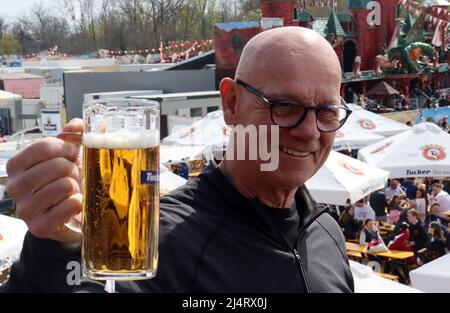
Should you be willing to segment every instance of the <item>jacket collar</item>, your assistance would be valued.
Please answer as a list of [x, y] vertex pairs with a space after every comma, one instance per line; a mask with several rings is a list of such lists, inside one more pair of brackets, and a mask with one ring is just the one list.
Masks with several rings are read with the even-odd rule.
[[[209, 164], [198, 177], [202, 177], [209, 182], [211, 186], [224, 196], [225, 200], [233, 206], [231, 207], [244, 208], [242, 207], [249, 208], [261, 212], [261, 208], [262, 202], [257, 198], [250, 199], [242, 195], [215, 164]], [[298, 204], [298, 207], [302, 208], [302, 212], [299, 212], [303, 218], [303, 224], [305, 225], [310, 223], [328, 209], [320, 205], [313, 199], [305, 185], [301, 185], [298, 189], [295, 196], [295, 200]]]

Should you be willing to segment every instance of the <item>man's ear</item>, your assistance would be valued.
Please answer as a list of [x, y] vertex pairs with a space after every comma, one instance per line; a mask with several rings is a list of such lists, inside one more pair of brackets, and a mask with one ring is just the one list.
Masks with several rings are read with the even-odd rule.
[[230, 78], [223, 78], [220, 84], [220, 91], [222, 103], [222, 108], [225, 121], [227, 125], [231, 126], [236, 124], [237, 110], [237, 94], [236, 92], [238, 87], [235, 81]]

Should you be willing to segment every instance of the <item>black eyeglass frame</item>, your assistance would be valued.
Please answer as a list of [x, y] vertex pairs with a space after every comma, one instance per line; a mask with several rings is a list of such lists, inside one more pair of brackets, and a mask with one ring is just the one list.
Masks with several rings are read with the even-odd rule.
[[[341, 98], [341, 102], [345, 105], [341, 105], [331, 104], [327, 105], [316, 108], [312, 108], [291, 100], [285, 99], [270, 99], [261, 92], [247, 83], [237, 78], [236, 83], [242, 86], [246, 90], [256, 96], [260, 98], [264, 102], [269, 105], [270, 109], [270, 114], [273, 125], [278, 125], [279, 127], [288, 129], [297, 127], [300, 123], [304, 121], [309, 111], [315, 111], [317, 129], [321, 132], [335, 132], [341, 128], [345, 123], [353, 111], [348, 107], [346, 102]], [[289, 104], [293, 106], [302, 107], [306, 110], [304, 112], [293, 126], [283, 126], [276, 123], [273, 117], [273, 111], [275, 106], [280, 103]], [[319, 112], [330, 106], [334, 108], [345, 109], [346, 115], [340, 122], [339, 127], [333, 130], [323, 130], [319, 128], [317, 117]]]

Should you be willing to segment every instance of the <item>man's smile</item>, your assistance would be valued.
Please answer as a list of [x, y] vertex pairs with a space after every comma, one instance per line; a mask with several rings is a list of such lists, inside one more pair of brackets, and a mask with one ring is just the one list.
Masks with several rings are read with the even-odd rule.
[[291, 156], [299, 157], [304, 158], [308, 157], [311, 153], [312, 152], [303, 151], [299, 151], [282, 147], [280, 147], [280, 151], [281, 151]]

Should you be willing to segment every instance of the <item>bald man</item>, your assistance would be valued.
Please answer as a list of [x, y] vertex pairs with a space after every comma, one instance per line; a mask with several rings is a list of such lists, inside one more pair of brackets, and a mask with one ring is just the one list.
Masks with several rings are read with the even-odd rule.
[[[116, 283], [118, 292], [344, 292], [353, 292], [353, 280], [347, 257], [344, 238], [341, 230], [329, 213], [312, 199], [304, 184], [324, 164], [332, 147], [335, 131], [341, 127], [350, 113], [340, 99], [341, 70], [339, 60], [329, 43], [314, 31], [298, 27], [286, 27], [265, 31], [250, 40], [243, 51], [235, 79], [225, 78], [220, 85], [225, 122], [231, 126], [258, 126], [258, 139], [271, 140], [272, 156], [278, 158], [277, 167], [271, 170], [260, 170], [266, 159], [248, 157], [249, 143], [245, 143], [246, 157], [240, 160], [229, 155], [217, 166], [211, 165], [195, 179], [161, 199], [159, 263], [157, 277], [148, 281]], [[17, 204], [17, 209], [29, 227], [20, 261], [13, 266], [11, 277], [3, 291], [45, 291], [68, 292], [75, 290], [99, 292], [104, 290], [103, 283], [85, 281], [79, 286], [69, 286], [66, 279], [69, 272], [66, 268], [69, 261], [79, 261], [79, 237], [64, 227], [64, 223], [81, 210], [80, 173], [77, 161], [80, 145], [68, 143], [57, 139], [45, 139], [28, 148], [9, 162], [8, 169], [11, 183], [8, 188]], [[66, 130], [82, 132], [82, 124], [78, 119], [68, 125]], [[236, 140], [231, 140], [228, 149], [234, 151], [240, 148]], [[268, 134], [263, 134], [259, 126], [266, 126]], [[239, 134], [235, 131], [232, 138], [238, 139]]]

